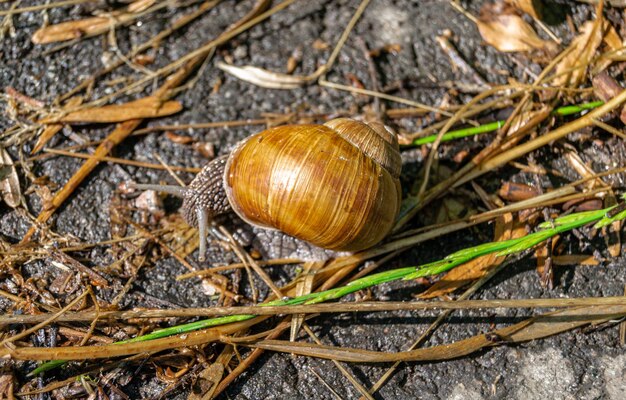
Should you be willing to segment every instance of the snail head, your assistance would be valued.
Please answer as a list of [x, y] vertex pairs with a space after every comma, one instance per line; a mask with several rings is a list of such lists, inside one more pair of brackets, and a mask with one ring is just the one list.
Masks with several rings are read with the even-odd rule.
[[186, 222], [191, 226], [199, 228], [199, 261], [205, 261], [206, 247], [210, 222], [218, 215], [226, 213], [231, 210], [224, 188], [223, 182], [224, 168], [228, 157], [224, 156], [215, 159], [209, 163], [201, 170], [187, 187], [171, 185], [141, 184], [130, 183], [130, 187], [140, 190], [152, 190], [174, 195], [183, 199], [181, 213]]

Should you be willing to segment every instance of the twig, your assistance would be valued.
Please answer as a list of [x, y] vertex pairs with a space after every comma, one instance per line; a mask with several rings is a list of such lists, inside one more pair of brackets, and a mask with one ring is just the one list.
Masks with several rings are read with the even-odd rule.
[[[452, 300], [396, 302], [383, 301], [354, 303], [339, 303], [273, 306], [245, 306], [223, 307], [191, 308], [166, 310], [162, 309], [148, 309], [133, 311], [104, 311], [96, 312], [90, 311], [70, 313], [66, 313], [56, 318], [57, 322], [82, 322], [91, 321], [97, 317], [102, 322], [114, 320], [145, 319], [210, 317], [239, 315], [240, 314], [270, 315], [340, 313], [351, 313], [356, 312], [365, 313], [389, 311], [448, 310], [496, 309], [547, 308], [565, 308], [591, 306], [626, 305], [626, 296], [614, 296], [612, 297], [554, 298], [536, 299], [501, 299], [479, 300]], [[51, 317], [48, 313], [37, 315], [0, 315], [0, 326], [5, 326], [11, 324], [29, 324], [38, 323]], [[468, 297], [464, 294], [461, 299]]]

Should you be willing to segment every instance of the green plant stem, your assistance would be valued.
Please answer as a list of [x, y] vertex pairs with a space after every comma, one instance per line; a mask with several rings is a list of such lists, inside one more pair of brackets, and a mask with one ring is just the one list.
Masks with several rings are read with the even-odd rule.
[[[552, 221], [540, 224], [538, 231], [519, 238], [483, 244], [458, 251], [441, 260], [417, 266], [407, 267], [386, 271], [361, 278], [353, 281], [344, 286], [304, 295], [289, 299], [281, 299], [259, 304], [259, 307], [288, 305], [315, 304], [337, 299], [352, 293], [384, 283], [401, 280], [408, 280], [426, 276], [437, 275], [479, 257], [494, 253], [500, 256], [504, 256], [524, 251], [553, 236], [595, 222], [595, 228], [601, 227], [626, 218], [626, 212], [623, 203], [618, 206], [609, 207], [601, 210], [581, 212], [560, 217]], [[212, 318], [155, 331], [151, 333], [118, 343], [125, 343], [146, 341], [236, 322], [244, 321], [256, 317], [253, 313]], [[30, 374], [34, 375], [63, 365], [63, 361], [56, 360], [42, 364]], [[620, 211], [612, 215], [610, 211]]]
[[[459, 129], [459, 130], [450, 131], [444, 134], [441, 139], [441, 142], [449, 141], [461, 138], [495, 131], [505, 124], [505, 119], [478, 126]], [[566, 116], [599, 107], [605, 103], [601, 101], [594, 101], [596, 102], [585, 103], [577, 105], [571, 105], [558, 108], [552, 112], [553, 115]], [[434, 134], [414, 140], [410, 145], [421, 145], [435, 142], [438, 135]]]

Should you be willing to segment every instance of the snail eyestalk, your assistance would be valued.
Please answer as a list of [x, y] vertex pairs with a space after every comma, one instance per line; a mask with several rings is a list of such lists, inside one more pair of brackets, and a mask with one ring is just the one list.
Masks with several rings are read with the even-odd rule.
[[199, 236], [199, 252], [198, 261], [203, 263], [206, 259], [206, 249], [208, 233], [208, 225], [209, 217], [206, 209], [198, 208], [197, 211], [197, 217]]
[[128, 187], [144, 191], [149, 190], [153, 190], [158, 192], [162, 192], [174, 195], [182, 198], [185, 196], [186, 188], [180, 186], [172, 185], [143, 184], [130, 183]]

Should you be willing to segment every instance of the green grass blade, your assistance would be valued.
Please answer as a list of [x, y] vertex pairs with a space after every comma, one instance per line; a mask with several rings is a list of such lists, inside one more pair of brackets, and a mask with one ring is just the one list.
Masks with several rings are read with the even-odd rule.
[[[346, 285], [321, 292], [317, 292], [289, 299], [281, 299], [258, 305], [260, 307], [271, 306], [307, 304], [314, 304], [337, 299], [360, 290], [388, 282], [400, 280], [408, 280], [420, 277], [436, 275], [484, 255], [495, 253], [499, 256], [504, 256], [526, 250], [549, 238], [561, 233], [595, 222], [595, 227], [608, 225], [616, 221], [626, 219], [626, 210], [622, 210], [614, 215], [607, 214], [616, 207], [623, 207], [623, 204], [595, 211], [581, 212], [557, 218], [551, 222], [539, 225], [544, 229], [519, 238], [482, 244], [469, 248], [460, 250], [440, 260], [415, 267], [406, 267], [373, 274], [356, 280]], [[130, 343], [151, 340], [235, 322], [245, 321], [256, 316], [252, 314], [235, 315], [212, 318], [163, 329], [125, 341], [116, 343]], [[33, 371], [30, 375], [35, 375], [62, 366], [66, 361], [56, 360], [44, 363]]]

